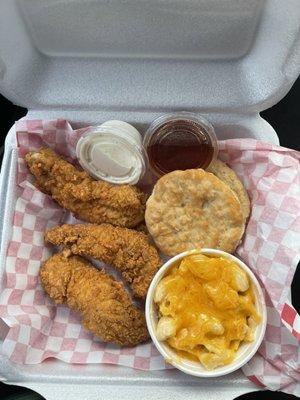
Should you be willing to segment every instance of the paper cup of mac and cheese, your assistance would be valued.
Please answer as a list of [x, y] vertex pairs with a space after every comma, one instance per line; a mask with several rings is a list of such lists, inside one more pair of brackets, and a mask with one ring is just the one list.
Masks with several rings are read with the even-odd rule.
[[240, 368], [254, 355], [261, 343], [265, 333], [267, 317], [266, 308], [263, 292], [256, 278], [252, 272], [244, 263], [234, 256], [222, 251], [210, 249], [204, 249], [184, 252], [173, 257], [162, 266], [155, 276], [149, 288], [146, 301], [146, 319], [149, 332], [154, 343], [158, 350], [168, 363], [188, 374], [201, 377], [215, 377], [228, 374]]

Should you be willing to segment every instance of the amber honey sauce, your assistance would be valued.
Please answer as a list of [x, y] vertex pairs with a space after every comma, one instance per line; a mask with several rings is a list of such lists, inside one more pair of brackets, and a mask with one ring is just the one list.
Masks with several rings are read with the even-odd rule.
[[187, 119], [179, 116], [175, 118], [170, 116], [165, 118], [165, 120], [158, 124], [154, 122], [147, 132], [144, 143], [147, 153], [151, 169], [156, 175], [160, 176], [175, 170], [183, 170], [197, 168], [207, 168], [216, 155], [216, 141], [215, 137], [211, 132], [211, 126], [205, 126], [205, 123], [194, 118], [189, 115]]

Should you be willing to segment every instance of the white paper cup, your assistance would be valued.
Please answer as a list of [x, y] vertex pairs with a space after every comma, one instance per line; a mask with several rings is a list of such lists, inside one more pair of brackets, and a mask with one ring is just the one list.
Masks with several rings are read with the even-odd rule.
[[201, 253], [208, 256], [222, 256], [233, 261], [241, 267], [248, 275], [252, 283], [256, 301], [255, 305], [261, 317], [261, 323], [256, 327], [255, 338], [253, 342], [241, 344], [232, 363], [228, 365], [219, 367], [213, 370], [208, 370], [203, 367], [200, 362], [192, 361], [178, 356], [175, 350], [170, 347], [166, 342], [159, 341], [156, 336], [157, 315], [156, 306], [153, 300], [154, 293], [157, 285], [174, 263], [182, 259], [195, 251], [186, 251], [175, 256], [166, 262], [159, 270], [154, 277], [148, 291], [146, 301], [146, 320], [148, 329], [151, 337], [156, 347], [166, 361], [185, 373], [200, 377], [216, 377], [228, 374], [240, 368], [253, 357], [260, 345], [263, 339], [265, 333], [267, 318], [267, 312], [263, 292], [255, 276], [249, 268], [244, 263], [234, 256], [228, 253], [219, 250], [209, 249], [202, 249]]

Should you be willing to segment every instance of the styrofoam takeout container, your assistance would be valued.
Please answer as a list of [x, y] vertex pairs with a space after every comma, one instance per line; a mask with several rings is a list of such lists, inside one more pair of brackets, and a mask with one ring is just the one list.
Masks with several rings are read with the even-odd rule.
[[147, 294], [145, 310], [147, 325], [150, 335], [157, 349], [167, 361], [175, 367], [189, 375], [205, 378], [214, 378], [226, 375], [235, 371], [240, 368], [254, 356], [262, 341], [265, 333], [267, 321], [267, 311], [263, 293], [258, 281], [253, 273], [248, 266], [236, 257], [223, 251], [213, 249], [203, 248], [200, 253], [208, 256], [223, 257], [236, 263], [242, 269], [246, 272], [252, 284], [255, 298], [255, 306], [261, 318], [261, 322], [256, 328], [254, 341], [249, 343], [243, 343], [238, 350], [235, 358], [233, 362], [227, 365], [211, 370], [207, 370], [198, 362], [183, 359], [176, 357], [176, 352], [167, 343], [159, 341], [156, 334], [156, 328], [158, 320], [157, 315], [157, 310], [153, 300], [156, 287], [173, 265], [195, 251], [185, 251], [173, 257], [164, 264], [155, 275], [151, 283]]
[[[161, 114], [180, 110], [200, 113], [212, 123], [219, 139], [250, 137], [277, 144], [278, 139], [273, 129], [258, 113], [278, 102], [288, 91], [299, 74], [300, 62], [300, 0], [184, 0], [120, 1], [112, 0], [59, 1], [21, 0], [1, 0], [0, 5], [0, 92], [14, 103], [28, 108], [27, 119], [47, 119], [62, 118], [71, 120], [74, 126], [98, 125], [110, 119], [124, 120], [134, 125], [141, 133], [145, 132], [148, 124]], [[107, 365], [69, 365], [53, 359], [38, 365], [16, 365], [0, 355], [0, 374], [3, 381], [32, 388], [48, 399], [119, 398], [123, 400], [141, 397], [146, 400], [156, 398], [178, 399], [186, 396], [191, 400], [205, 397], [228, 400], [258, 388], [239, 371], [225, 377], [215, 378], [213, 383], [175, 371], [157, 371], [145, 372], [123, 367]], [[0, 217], [1, 250], [0, 255], [0, 290], [5, 286], [4, 277], [6, 250], [11, 234], [12, 220], [17, 190], [15, 182], [17, 157], [15, 131], [13, 126], [7, 136], [1, 174]]]

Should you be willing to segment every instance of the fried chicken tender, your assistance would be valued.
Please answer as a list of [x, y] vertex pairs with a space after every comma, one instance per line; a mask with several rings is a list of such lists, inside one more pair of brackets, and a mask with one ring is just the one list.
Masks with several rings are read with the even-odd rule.
[[123, 346], [133, 346], [138, 344], [147, 340], [149, 336], [146, 326], [145, 319], [143, 312], [134, 306], [122, 283], [118, 282], [104, 272], [94, 267], [91, 263], [79, 256], [70, 255], [69, 249], [50, 257], [42, 266], [40, 270], [40, 277], [45, 290], [51, 299], [57, 304], [66, 304], [72, 309], [79, 312], [82, 316], [83, 326], [94, 334], [100, 337], [105, 341], [114, 343]]
[[70, 210], [77, 218], [94, 223], [110, 223], [118, 226], [133, 227], [140, 223], [144, 218], [146, 195], [135, 187], [127, 185], [116, 186], [100, 180], [99, 181], [93, 180], [85, 171], [80, 171], [71, 164], [66, 161], [49, 148], [43, 148], [38, 151], [30, 152], [26, 154], [25, 158], [31, 173], [35, 176], [37, 188], [49, 195], [64, 208]]
[[127, 283], [129, 283], [135, 296], [141, 298], [145, 298], [152, 279], [161, 264], [161, 261], [155, 247], [150, 244], [147, 237], [144, 233], [125, 228], [117, 227], [108, 224], [96, 225], [89, 224], [83, 225], [65, 225], [53, 228], [45, 233], [45, 240], [55, 245], [61, 245], [68, 246], [73, 254], [90, 256], [113, 266], [120, 271]]

